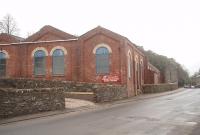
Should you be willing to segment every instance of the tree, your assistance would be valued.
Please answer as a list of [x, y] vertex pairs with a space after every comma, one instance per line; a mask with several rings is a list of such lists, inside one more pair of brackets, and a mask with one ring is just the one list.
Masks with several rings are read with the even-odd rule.
[[171, 66], [176, 67], [178, 76], [177, 75], [178, 79], [178, 82], [179, 86], [183, 86], [185, 84], [189, 83], [190, 79], [189, 80], [189, 75], [186, 69], [184, 69], [182, 65], [181, 65], [172, 58], [169, 58], [165, 56], [154, 53], [156, 52], [150, 51], [151, 50], [145, 51], [143, 50], [151, 64], [152, 64], [156, 67], [162, 72], [160, 73], [164, 73], [165, 72], [165, 68], [170, 65]]
[[0, 32], [14, 35], [18, 33], [19, 30], [15, 21], [13, 17], [9, 14], [7, 14], [7, 15], [3, 17], [3, 18], [0, 22]]

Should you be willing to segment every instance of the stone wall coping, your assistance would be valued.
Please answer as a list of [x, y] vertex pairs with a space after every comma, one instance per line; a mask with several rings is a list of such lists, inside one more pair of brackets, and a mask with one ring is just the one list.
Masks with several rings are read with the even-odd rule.
[[93, 92], [64, 92], [67, 94], [74, 94], [87, 95], [93, 95], [95, 93]]
[[26, 81], [27, 82], [32, 81], [36, 81], [37, 83], [37, 81], [52, 82], [64, 83], [68, 84], [68, 83], [72, 84], [76, 84], [78, 86], [79, 85], [83, 85], [81, 84], [85, 85], [83, 84], [90, 85], [98, 85], [113, 86], [123, 86], [123, 84], [118, 84], [104, 83], [93, 83], [83, 82], [69, 81], [65, 81], [51, 80], [46, 80], [34, 79], [30, 79], [19, 78], [15, 79], [0, 79], [1, 82], [1, 80], [14, 81]]
[[46, 91], [59, 90], [63, 90], [63, 87], [54, 87], [50, 88], [35, 88], [23, 89], [9, 88], [0, 88], [0, 91], [9, 92], [16, 92], [14, 93], [21, 92], [27, 92], [38, 91], [36, 92], [41, 91]]
[[143, 84], [143, 86], [155, 86], [168, 85], [176, 85], [178, 83], [161, 83], [159, 84]]

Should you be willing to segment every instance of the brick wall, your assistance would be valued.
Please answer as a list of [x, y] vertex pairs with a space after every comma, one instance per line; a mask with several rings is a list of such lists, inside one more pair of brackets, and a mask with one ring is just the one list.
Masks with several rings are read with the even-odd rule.
[[[108, 37], [102, 34], [98, 34], [96, 35], [83, 40], [82, 42], [81, 55], [81, 81], [88, 82], [94, 82], [101, 83], [103, 75], [100, 75], [96, 74], [96, 56], [93, 52], [93, 49], [98, 45], [102, 43], [109, 45], [112, 51], [109, 56], [110, 60], [109, 67], [109, 74], [114, 75], [118, 75], [120, 79], [121, 78], [120, 71], [120, 51], [119, 53], [120, 42], [111, 38]], [[123, 53], [122, 51], [121, 53]]]
[[[118, 34], [101, 27], [98, 27], [90, 31], [89, 31], [76, 39], [70, 40], [63, 40], [63, 32], [58, 32], [60, 30], [56, 30], [57, 32], [47, 32], [43, 29], [32, 36], [30, 36], [34, 39], [28, 40], [26, 39], [27, 42], [12, 44], [4, 45], [0, 45], [0, 50], [5, 50], [9, 53], [10, 57], [7, 61], [7, 71], [6, 78], [22, 78], [31, 79], [50, 80], [73, 81], [77, 82], [98, 83], [102, 83], [109, 84], [112, 82], [103, 82], [102, 79], [104, 75], [114, 76], [118, 76], [119, 80], [117, 81], [113, 81], [112, 84], [126, 85], [128, 92], [128, 96], [132, 96], [136, 95], [141, 92], [142, 87], [140, 86], [144, 83], [145, 75], [145, 70], [140, 67], [136, 73], [136, 57], [138, 60], [139, 65], [142, 59], [143, 63], [143, 67], [145, 68], [145, 57], [142, 51], [139, 50], [136, 45], [132, 43], [126, 38]], [[92, 50], [99, 44], [106, 44], [111, 48], [109, 68], [110, 70], [109, 74], [104, 74], [102, 75], [96, 74], [96, 66], [95, 55]], [[57, 46], [63, 47], [67, 50], [67, 54], [65, 57], [65, 74], [57, 76], [52, 75], [52, 56], [49, 55], [52, 49]], [[46, 74], [41, 76], [36, 76], [33, 74], [34, 66], [34, 59], [32, 56], [32, 51], [38, 47], [43, 48], [47, 51], [46, 64]], [[128, 68], [127, 55], [129, 51], [131, 55], [131, 78], [128, 77]], [[49, 27], [44, 28], [48, 29]]]

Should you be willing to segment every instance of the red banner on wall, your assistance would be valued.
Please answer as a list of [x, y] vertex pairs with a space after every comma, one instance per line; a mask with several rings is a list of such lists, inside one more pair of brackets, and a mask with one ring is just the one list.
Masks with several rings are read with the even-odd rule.
[[119, 76], [115, 75], [106, 75], [102, 77], [102, 81], [105, 82], [118, 82], [119, 80]]

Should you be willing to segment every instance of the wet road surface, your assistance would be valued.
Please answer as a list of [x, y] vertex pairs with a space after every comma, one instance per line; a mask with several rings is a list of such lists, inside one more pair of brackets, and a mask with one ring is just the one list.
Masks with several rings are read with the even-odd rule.
[[54, 116], [24, 121], [9, 124], [5, 125], [0, 125], [0, 135], [200, 135], [200, 89], [189, 89], [170, 95], [163, 96], [144, 100], [134, 101], [112, 106], [111, 107], [99, 110], [87, 112], [70, 114], [65, 114]]

